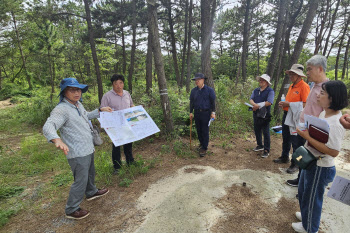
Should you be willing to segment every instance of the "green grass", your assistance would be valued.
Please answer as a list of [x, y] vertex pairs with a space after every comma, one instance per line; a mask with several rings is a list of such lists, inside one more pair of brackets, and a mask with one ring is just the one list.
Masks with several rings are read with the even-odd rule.
[[123, 164], [123, 165], [120, 170], [119, 168], [118, 176], [121, 181], [120, 180], [119, 186], [125, 187], [129, 187], [129, 186], [137, 176], [139, 176], [147, 173], [149, 169], [153, 168], [158, 159], [156, 158], [147, 160], [143, 159], [141, 155], [137, 155], [137, 156], [134, 162], [130, 165]]

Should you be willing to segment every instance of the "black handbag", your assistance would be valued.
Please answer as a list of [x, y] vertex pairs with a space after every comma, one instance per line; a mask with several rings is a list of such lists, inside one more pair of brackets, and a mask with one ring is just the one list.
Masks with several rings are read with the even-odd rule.
[[300, 146], [300, 147], [296, 149], [292, 156], [292, 158], [295, 162], [298, 167], [302, 169], [308, 170], [309, 169], [316, 164], [316, 163], [318, 159], [308, 150], [303, 146]]

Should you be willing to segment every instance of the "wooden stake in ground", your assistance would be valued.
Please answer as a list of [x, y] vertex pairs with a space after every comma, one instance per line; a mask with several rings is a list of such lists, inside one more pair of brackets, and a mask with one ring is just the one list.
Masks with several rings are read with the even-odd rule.
[[192, 130], [192, 118], [190, 118], [190, 151], [191, 149], [191, 144]]

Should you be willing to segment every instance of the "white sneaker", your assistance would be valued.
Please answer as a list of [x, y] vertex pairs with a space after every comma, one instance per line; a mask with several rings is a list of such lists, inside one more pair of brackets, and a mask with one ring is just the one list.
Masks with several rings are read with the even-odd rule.
[[298, 220], [302, 221], [302, 219], [301, 212], [296, 212], [295, 215]]
[[[292, 223], [292, 227], [295, 231], [296, 232], [303, 233], [307, 233], [307, 232], [304, 228], [302, 224], [302, 222], [298, 222], [296, 223]], [[296, 214], [299, 213], [301, 212], [296, 212]], [[318, 233], [318, 232], [319, 231], [315, 232]]]
[[295, 231], [296, 232], [303, 233], [307, 233], [307, 232], [304, 228], [302, 224], [302, 222], [298, 222], [296, 223], [292, 223], [292, 227]]

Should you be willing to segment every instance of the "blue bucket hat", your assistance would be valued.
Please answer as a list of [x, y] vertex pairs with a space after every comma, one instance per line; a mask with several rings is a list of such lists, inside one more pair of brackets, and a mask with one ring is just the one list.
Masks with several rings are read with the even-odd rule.
[[207, 79], [207, 77], [205, 77], [205, 75], [201, 73], [196, 73], [194, 77], [193, 79], [192, 77], [192, 80], [201, 79]]
[[70, 87], [76, 87], [81, 89], [83, 94], [84, 93], [88, 90], [88, 85], [83, 84], [79, 84], [79, 82], [74, 78], [66, 78], [61, 81], [60, 86], [61, 90], [59, 94], [60, 100], [61, 101], [63, 100], [64, 94], [63, 96], [65, 88], [69, 86]]

